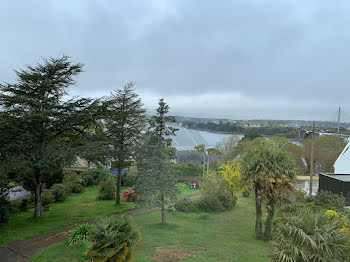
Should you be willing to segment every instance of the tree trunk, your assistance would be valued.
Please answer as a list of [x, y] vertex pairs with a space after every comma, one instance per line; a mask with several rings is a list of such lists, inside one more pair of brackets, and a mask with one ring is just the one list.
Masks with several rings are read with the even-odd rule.
[[262, 239], [262, 212], [261, 208], [262, 202], [262, 197], [260, 194], [259, 186], [256, 183], [254, 187], [255, 191], [255, 195], [256, 213], [256, 222], [255, 227], [256, 237], [260, 239], [261, 237]]
[[42, 214], [42, 192], [43, 184], [41, 183], [41, 179], [38, 180], [40, 181], [36, 181], [35, 186], [36, 186], [35, 191], [34, 199], [35, 205], [35, 210], [34, 217], [40, 217]]
[[164, 195], [162, 193], [161, 198], [161, 210], [162, 220], [162, 224], [166, 224], [166, 220], [165, 211]]
[[266, 204], [267, 213], [267, 217], [265, 227], [264, 237], [268, 240], [272, 238], [271, 237], [272, 226], [275, 210], [275, 202], [273, 199]]
[[116, 186], [116, 205], [120, 205], [120, 196], [121, 192], [120, 194], [121, 188], [121, 181], [122, 169], [120, 164], [118, 167], [117, 183]]

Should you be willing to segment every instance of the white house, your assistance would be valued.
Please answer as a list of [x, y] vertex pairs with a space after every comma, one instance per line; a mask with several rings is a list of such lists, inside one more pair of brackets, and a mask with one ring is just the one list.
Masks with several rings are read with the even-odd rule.
[[336, 161], [335, 162], [333, 166], [334, 166], [334, 173], [339, 174], [350, 174], [350, 149], [349, 151], [350, 145], [350, 140], [343, 150]]

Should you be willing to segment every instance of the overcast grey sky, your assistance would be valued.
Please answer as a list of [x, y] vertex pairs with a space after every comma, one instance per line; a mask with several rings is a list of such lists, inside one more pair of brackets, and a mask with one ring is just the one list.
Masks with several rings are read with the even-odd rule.
[[0, 8], [0, 81], [14, 82], [14, 69], [23, 68], [25, 64], [35, 64], [43, 57], [69, 55], [73, 60], [85, 63], [85, 72], [77, 78], [78, 85], [70, 92], [75, 95], [97, 97], [107, 95], [127, 81], [134, 81], [147, 109], [156, 108], [158, 98], [164, 97], [174, 113], [179, 115], [241, 119], [283, 119], [336, 120], [337, 107], [342, 106], [344, 110], [344, 120], [350, 121], [350, 37], [350, 1], [295, 0], [255, 1], [251, 0], [229, 1], [154, 0], [150, 1], [56, 0], [1, 0]]

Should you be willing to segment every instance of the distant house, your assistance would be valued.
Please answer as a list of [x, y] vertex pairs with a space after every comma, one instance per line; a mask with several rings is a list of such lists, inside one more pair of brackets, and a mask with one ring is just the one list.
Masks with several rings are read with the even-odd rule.
[[338, 158], [335, 162], [333, 166], [334, 168], [334, 173], [341, 174], [350, 174], [350, 151], [349, 149], [350, 145], [350, 141], [345, 147], [341, 153]]
[[346, 199], [346, 205], [350, 207], [350, 174], [336, 174], [320, 173], [319, 176], [319, 190], [329, 191], [334, 193], [335, 194], [339, 194], [343, 195]]

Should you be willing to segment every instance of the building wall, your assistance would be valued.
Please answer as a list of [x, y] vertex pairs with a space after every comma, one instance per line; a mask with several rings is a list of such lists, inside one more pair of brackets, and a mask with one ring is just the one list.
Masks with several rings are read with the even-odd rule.
[[340, 194], [344, 193], [342, 191], [343, 189], [342, 182], [338, 180], [325, 176], [324, 176], [320, 174], [319, 177], [319, 190], [329, 191], [334, 193], [336, 194]]
[[319, 190], [329, 191], [334, 193], [335, 194], [339, 194], [343, 195], [346, 199], [346, 205], [349, 206], [350, 204], [350, 182], [345, 182], [334, 179], [320, 174], [319, 177]]

